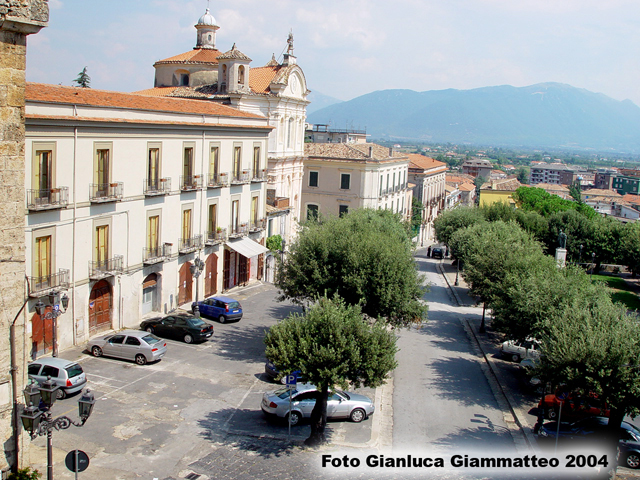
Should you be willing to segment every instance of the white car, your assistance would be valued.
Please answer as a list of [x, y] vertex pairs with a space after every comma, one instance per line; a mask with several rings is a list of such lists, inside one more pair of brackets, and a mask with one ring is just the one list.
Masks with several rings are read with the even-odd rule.
[[524, 341], [517, 341], [511, 340], [503, 342], [501, 349], [502, 356], [509, 358], [515, 362], [519, 362], [523, 359], [532, 358], [530, 359], [539, 358], [540, 354], [539, 347], [540, 349], [540, 344], [537, 340], [529, 338]]

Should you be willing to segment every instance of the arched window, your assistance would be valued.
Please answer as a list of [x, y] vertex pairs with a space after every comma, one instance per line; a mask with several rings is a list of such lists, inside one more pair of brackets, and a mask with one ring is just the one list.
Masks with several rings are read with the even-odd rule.
[[291, 118], [289, 118], [288, 127], [288, 131], [287, 136], [288, 134], [287, 144], [287, 148], [292, 148], [293, 140], [293, 136], [294, 130], [293, 128], [294, 124], [294, 120], [291, 116]]
[[238, 84], [239, 86], [243, 86], [245, 82], [244, 80], [245, 74], [245, 70], [244, 66], [240, 65], [238, 69]]
[[226, 83], [227, 79], [227, 65], [223, 65], [222, 68], [222, 83]]
[[183, 86], [189, 86], [189, 74], [180, 74], [180, 85]]

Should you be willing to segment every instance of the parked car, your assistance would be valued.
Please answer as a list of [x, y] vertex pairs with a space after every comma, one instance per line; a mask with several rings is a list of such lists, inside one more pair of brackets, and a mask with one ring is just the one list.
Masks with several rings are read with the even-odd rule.
[[433, 258], [438, 258], [442, 259], [444, 256], [444, 248], [442, 247], [433, 247], [431, 251], [431, 254]]
[[523, 359], [528, 358], [536, 358], [540, 356], [540, 352], [539, 351], [540, 345], [537, 340], [529, 338], [524, 341], [509, 340], [502, 343], [501, 350], [501, 355], [504, 357], [509, 358], [515, 362], [519, 362]]
[[597, 395], [593, 394], [582, 395], [571, 392], [558, 391], [558, 392], [546, 395], [540, 400], [538, 407], [543, 409], [545, 417], [552, 420], [557, 419], [560, 411], [560, 406], [562, 402], [561, 421], [574, 421], [586, 417], [598, 416], [609, 417], [610, 411], [607, 405], [603, 403]]
[[81, 391], [87, 382], [86, 376], [81, 366], [77, 362], [71, 361], [56, 357], [52, 358], [45, 357], [31, 362], [28, 366], [28, 377], [39, 384], [44, 382], [50, 377], [55, 383], [59, 387], [56, 393], [57, 399], [63, 399], [68, 395]]
[[[282, 375], [281, 374], [270, 360], [267, 360], [265, 364], [265, 373], [269, 378], [270, 380], [275, 382], [279, 378], [279, 383], [286, 384], [286, 376]], [[299, 374], [298, 378], [298, 382], [304, 382], [304, 380]]]
[[[261, 407], [264, 414], [270, 417], [288, 419], [289, 413], [291, 417], [291, 425], [296, 425], [304, 418], [309, 418], [315, 404], [316, 387], [310, 384], [298, 384], [294, 390], [284, 387], [274, 391], [264, 393], [262, 400]], [[345, 418], [357, 423], [362, 421], [374, 413], [375, 408], [372, 400], [363, 395], [336, 390], [330, 392], [327, 404], [327, 419]], [[291, 394], [291, 410], [289, 410], [289, 398]]]
[[162, 317], [158, 317], [145, 320], [139, 325], [141, 329], [165, 338], [174, 338], [183, 340], [186, 343], [191, 343], [199, 341], [204, 341], [212, 336], [214, 331], [213, 326], [194, 316], [185, 312], [186, 313], [173, 313]]
[[[243, 315], [241, 304], [237, 301], [229, 297], [223, 296], [213, 296], [201, 301], [197, 302], [198, 307], [201, 315], [211, 318], [216, 318], [221, 323], [232, 320], [239, 321]], [[196, 302], [192, 302], [192, 311], [193, 313]]]
[[619, 455], [618, 464], [625, 467], [635, 469], [640, 468], [640, 436], [637, 431], [623, 428], [621, 434], [619, 445]]
[[87, 350], [92, 353], [95, 357], [107, 356], [117, 358], [132, 360], [140, 365], [159, 360], [163, 357], [167, 350], [167, 343], [154, 335], [145, 331], [133, 330], [125, 330], [114, 334], [108, 334], [90, 340], [87, 345]]

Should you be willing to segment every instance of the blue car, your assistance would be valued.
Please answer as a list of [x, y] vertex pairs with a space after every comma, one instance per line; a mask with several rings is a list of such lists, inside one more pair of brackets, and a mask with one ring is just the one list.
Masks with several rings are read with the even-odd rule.
[[[227, 321], [238, 321], [242, 318], [243, 314], [241, 305], [238, 301], [226, 296], [213, 296], [197, 303], [198, 308], [201, 315], [210, 318], [216, 318], [220, 323], [224, 323]], [[196, 302], [192, 302], [192, 311], [195, 311]]]

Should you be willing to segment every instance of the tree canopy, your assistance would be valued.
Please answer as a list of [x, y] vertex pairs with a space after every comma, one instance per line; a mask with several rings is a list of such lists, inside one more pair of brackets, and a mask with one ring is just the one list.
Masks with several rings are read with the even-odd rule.
[[284, 262], [280, 267], [276, 284], [280, 290], [280, 300], [288, 299], [300, 304], [312, 302], [319, 296], [333, 297], [336, 293], [349, 305], [360, 305], [363, 313], [375, 318], [383, 319], [393, 325], [406, 325], [426, 318], [427, 306], [421, 299], [425, 290], [412, 255], [413, 247], [407, 226], [401, 222], [400, 217], [385, 210], [360, 209], [349, 212], [341, 218], [333, 217], [324, 218], [317, 222], [307, 222], [292, 245]]

